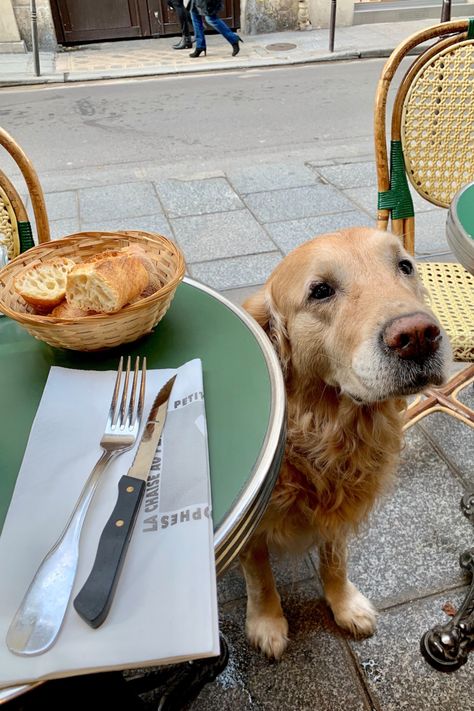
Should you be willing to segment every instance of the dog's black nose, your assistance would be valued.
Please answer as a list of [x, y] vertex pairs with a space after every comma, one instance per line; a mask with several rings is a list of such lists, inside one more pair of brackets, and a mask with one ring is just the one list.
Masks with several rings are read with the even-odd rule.
[[389, 349], [397, 354], [400, 358], [417, 360], [425, 358], [438, 350], [441, 339], [440, 329], [434, 320], [428, 314], [420, 313], [415, 313], [394, 319], [385, 328], [382, 335], [384, 343]]

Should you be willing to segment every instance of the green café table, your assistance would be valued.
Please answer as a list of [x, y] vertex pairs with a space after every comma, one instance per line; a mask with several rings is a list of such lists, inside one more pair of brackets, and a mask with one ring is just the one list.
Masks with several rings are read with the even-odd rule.
[[[216, 565], [218, 576], [226, 569], [251, 535], [264, 511], [278, 474], [284, 449], [285, 427], [285, 394], [283, 380], [276, 354], [264, 333], [246, 313], [213, 290], [186, 277], [179, 287], [169, 310], [152, 334], [120, 348], [92, 353], [55, 349], [35, 339], [15, 322], [5, 317], [0, 319], [0, 398], [2, 417], [0, 432], [0, 527], [3, 525], [31, 427], [51, 365], [98, 370], [115, 370], [120, 354], [147, 356], [148, 368], [171, 368], [197, 357], [202, 359], [208, 432]], [[32, 688], [24, 685], [0, 692], [0, 704]]]
[[466, 185], [457, 192], [453, 199], [449, 208], [446, 225], [446, 231], [448, 242], [456, 256], [467, 271], [474, 275], [474, 182]]

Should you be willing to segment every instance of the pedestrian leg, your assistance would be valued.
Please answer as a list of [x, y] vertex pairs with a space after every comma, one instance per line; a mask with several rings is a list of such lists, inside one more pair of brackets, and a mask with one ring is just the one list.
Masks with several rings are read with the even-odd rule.
[[202, 52], [206, 56], [206, 41], [204, 31], [203, 20], [200, 14], [194, 10], [194, 7], [191, 12], [191, 17], [195, 35], [196, 41], [196, 47], [193, 53], [192, 52], [189, 56], [194, 58], [199, 57]]
[[177, 44], [173, 45], [173, 49], [179, 50], [192, 48], [192, 44], [187, 11], [182, 0], [168, 0], [169, 5], [173, 8], [178, 18], [182, 34], [182, 38]]
[[239, 42], [243, 42], [243, 40], [227, 26], [225, 22], [215, 14], [213, 15], [206, 15], [205, 19], [208, 24], [216, 30], [232, 45], [233, 49], [233, 57], [240, 51]]

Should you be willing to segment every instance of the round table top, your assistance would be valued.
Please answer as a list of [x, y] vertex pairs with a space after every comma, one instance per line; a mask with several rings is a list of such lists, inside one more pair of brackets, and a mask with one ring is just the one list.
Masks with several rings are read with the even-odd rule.
[[[216, 550], [236, 534], [246, 508], [251, 508], [260, 490], [275, 482], [267, 480], [272, 461], [281, 451], [285, 409], [284, 385], [277, 358], [270, 342], [257, 324], [242, 310], [214, 291], [187, 278], [178, 288], [170, 309], [151, 335], [119, 348], [93, 353], [57, 349], [35, 339], [16, 323], [6, 318], [0, 319], [0, 388], [3, 403], [9, 403], [9, 418], [4, 418], [0, 430], [0, 471], [8, 473], [0, 478], [0, 526], [5, 517], [30, 430], [51, 365], [98, 370], [115, 370], [120, 354], [147, 356], [148, 368], [172, 368], [194, 358], [202, 360], [209, 445], [210, 468]], [[230, 562], [233, 552], [228, 550], [225, 561], [217, 561], [218, 572]]]
[[459, 261], [468, 272], [474, 274], [474, 182], [465, 186], [457, 192], [452, 201], [448, 213], [446, 228], [446, 235], [450, 246]]
[[461, 189], [455, 198], [454, 201], [456, 213], [460, 223], [469, 237], [474, 241], [474, 182]]

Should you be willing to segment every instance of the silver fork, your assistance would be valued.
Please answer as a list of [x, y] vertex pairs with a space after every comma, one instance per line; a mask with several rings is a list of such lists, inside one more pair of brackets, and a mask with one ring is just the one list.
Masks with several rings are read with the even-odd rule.
[[146, 358], [143, 359], [138, 399], [137, 394], [139, 375], [139, 357], [135, 362], [130, 399], [128, 394], [131, 371], [131, 360], [128, 356], [123, 382], [122, 393], [119, 399], [123, 370], [123, 357], [120, 361], [106, 427], [100, 442], [103, 452], [88, 478], [63, 532], [41, 563], [10, 625], [6, 639], [8, 648], [16, 654], [24, 656], [38, 655], [46, 651], [53, 645], [61, 628], [72, 590], [77, 568], [81, 530], [89, 506], [100, 478], [108, 464], [116, 457], [131, 448], [137, 439], [143, 412], [146, 375]]

